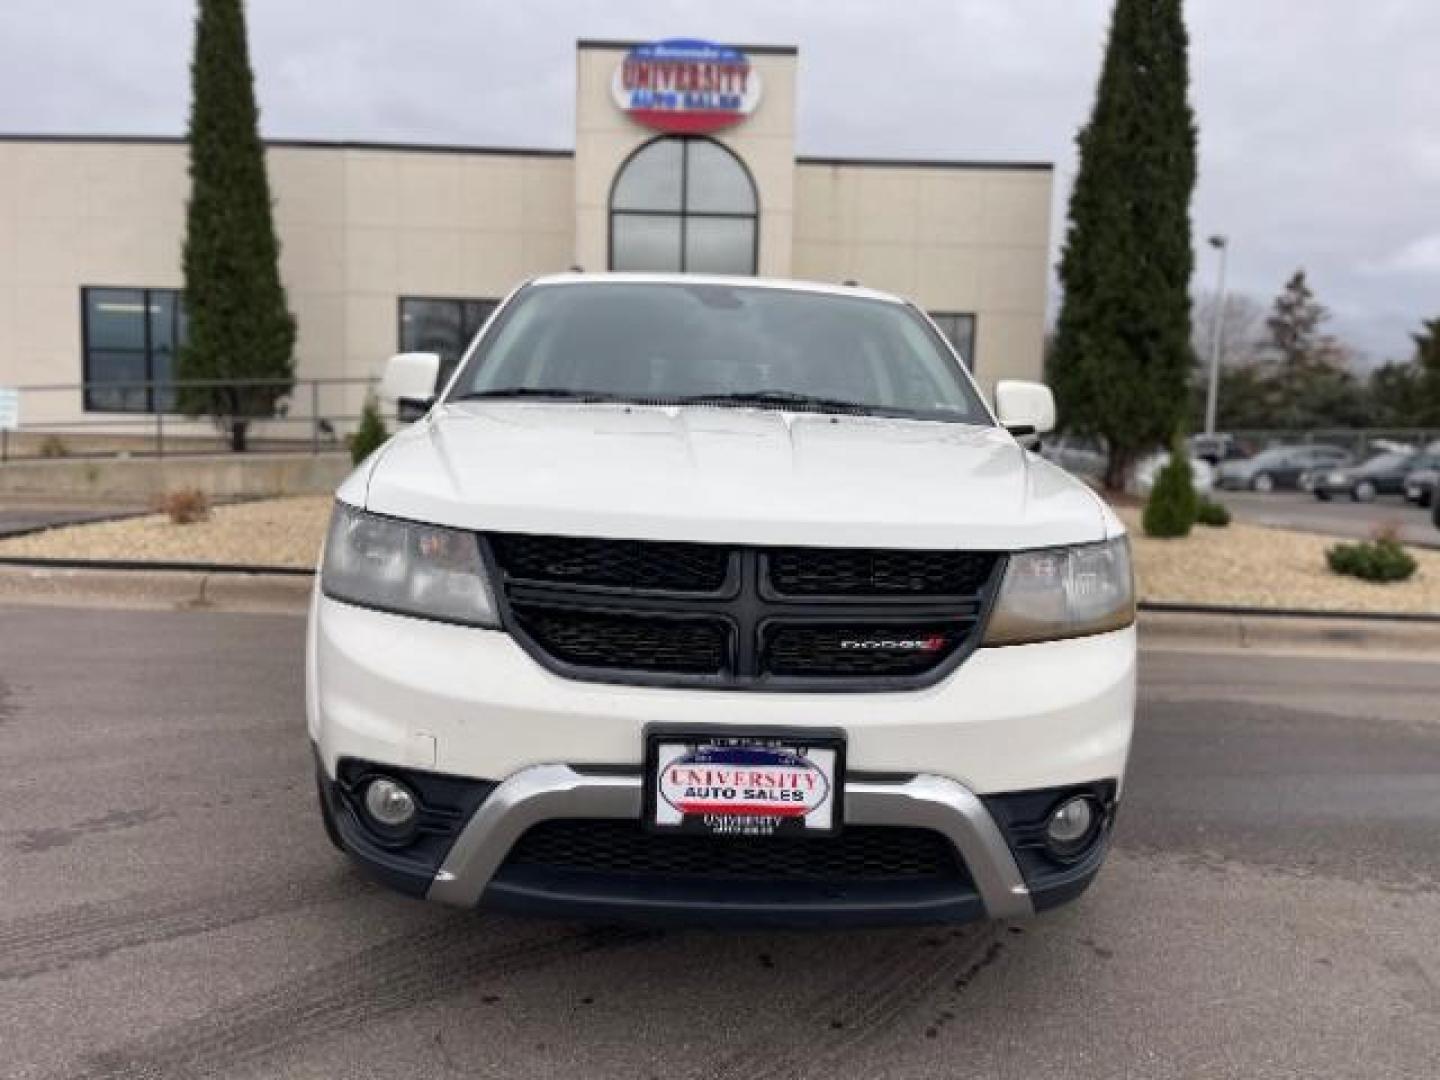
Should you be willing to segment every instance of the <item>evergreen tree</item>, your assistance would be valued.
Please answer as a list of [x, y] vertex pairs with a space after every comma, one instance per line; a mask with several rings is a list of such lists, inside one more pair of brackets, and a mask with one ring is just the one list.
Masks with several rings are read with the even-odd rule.
[[1264, 388], [1264, 411], [1272, 426], [1291, 430], [1317, 426], [1348, 426], [1362, 424], [1367, 416], [1363, 390], [1350, 372], [1347, 350], [1322, 330], [1329, 317], [1328, 310], [1316, 300], [1303, 269], [1296, 271], [1276, 298], [1266, 322], [1267, 337], [1260, 350]]
[[1116, 0], [1104, 64], [1090, 120], [1078, 135], [1079, 170], [1070, 199], [1069, 226], [1058, 272], [1065, 297], [1058, 319], [1052, 370], [1054, 387], [1068, 428], [1104, 436], [1110, 451], [1105, 486], [1118, 491], [1136, 455], [1164, 442], [1182, 421], [1187, 403], [1187, 380], [1192, 367], [1190, 281], [1193, 263], [1189, 209], [1196, 176], [1196, 129], [1188, 98], [1188, 39], [1180, 0]]
[[1178, 435], [1172, 439], [1169, 459], [1159, 472], [1142, 515], [1142, 526], [1146, 534], [1151, 537], [1174, 538], [1187, 536], [1199, 516], [1200, 502], [1193, 485], [1193, 476], [1185, 441]]
[[1416, 371], [1417, 394], [1412, 420], [1415, 424], [1429, 426], [1440, 425], [1440, 317], [1423, 321], [1421, 332], [1412, 335], [1416, 348], [1413, 364]]
[[366, 398], [357, 430], [350, 436], [350, 451], [353, 463], [358, 464], [386, 442], [389, 437], [375, 397], [371, 395]]
[[177, 370], [180, 379], [276, 380], [266, 386], [185, 388], [179, 392], [180, 409], [189, 415], [210, 415], [228, 433], [233, 450], [244, 451], [250, 422], [274, 414], [277, 400], [289, 394], [293, 386], [294, 320], [288, 311], [278, 269], [278, 243], [274, 228], [241, 0], [199, 0], [192, 73], [192, 98], [189, 127], [191, 189], [183, 257], [189, 331]]
[[1421, 379], [1414, 364], [1389, 361], [1376, 368], [1369, 377], [1367, 391], [1368, 399], [1367, 426], [1398, 427], [1411, 425], [1421, 411]]

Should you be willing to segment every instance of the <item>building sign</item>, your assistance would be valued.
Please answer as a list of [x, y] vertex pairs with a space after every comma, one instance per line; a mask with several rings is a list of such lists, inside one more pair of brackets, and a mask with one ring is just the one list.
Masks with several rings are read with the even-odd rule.
[[0, 431], [18, 430], [20, 411], [19, 392], [18, 388], [0, 386]]
[[744, 53], [737, 49], [700, 40], [670, 39], [632, 48], [613, 75], [612, 92], [618, 106], [637, 122], [661, 132], [689, 134], [708, 133], [739, 123], [755, 109], [761, 96], [760, 76]]

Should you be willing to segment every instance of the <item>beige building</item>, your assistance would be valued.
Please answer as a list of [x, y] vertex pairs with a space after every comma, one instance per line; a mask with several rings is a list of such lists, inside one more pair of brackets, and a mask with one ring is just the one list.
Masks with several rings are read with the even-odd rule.
[[[577, 126], [574, 151], [283, 141], [269, 143], [267, 158], [282, 249], [282, 272], [298, 327], [298, 377], [370, 379], [395, 350], [432, 349], [454, 358], [497, 301], [529, 276], [570, 268], [695, 270], [860, 283], [906, 295], [933, 314], [988, 391], [999, 377], [1040, 377], [1052, 182], [1049, 164], [796, 158], [796, 49], [581, 41], [577, 53]], [[180, 260], [187, 192], [186, 147], [179, 139], [0, 137], [0, 387], [86, 383], [86, 390], [22, 391], [22, 423], [145, 422], [167, 406], [167, 393], [134, 382], [168, 378], [185, 331]], [[312, 409], [344, 426], [364, 393], [358, 384], [298, 390], [288, 415], [309, 428]]]

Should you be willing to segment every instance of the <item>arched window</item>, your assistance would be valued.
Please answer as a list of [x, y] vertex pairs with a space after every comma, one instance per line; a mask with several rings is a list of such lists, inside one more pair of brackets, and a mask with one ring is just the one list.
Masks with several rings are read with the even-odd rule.
[[757, 199], [754, 184], [743, 163], [729, 150], [713, 140], [691, 137], [665, 137], [642, 146], [621, 167], [612, 189], [610, 211], [610, 269], [620, 271], [686, 271], [700, 273], [755, 274], [757, 262]]

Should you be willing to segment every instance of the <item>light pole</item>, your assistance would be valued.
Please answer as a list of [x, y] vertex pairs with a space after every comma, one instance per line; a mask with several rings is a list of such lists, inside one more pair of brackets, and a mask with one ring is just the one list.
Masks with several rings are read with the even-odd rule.
[[1209, 236], [1209, 245], [1218, 250], [1220, 255], [1218, 285], [1212, 322], [1212, 335], [1205, 417], [1205, 433], [1210, 436], [1215, 433], [1218, 391], [1218, 375], [1224, 314], [1226, 303], [1226, 276], [1228, 249], [1228, 237], [1220, 234]]

